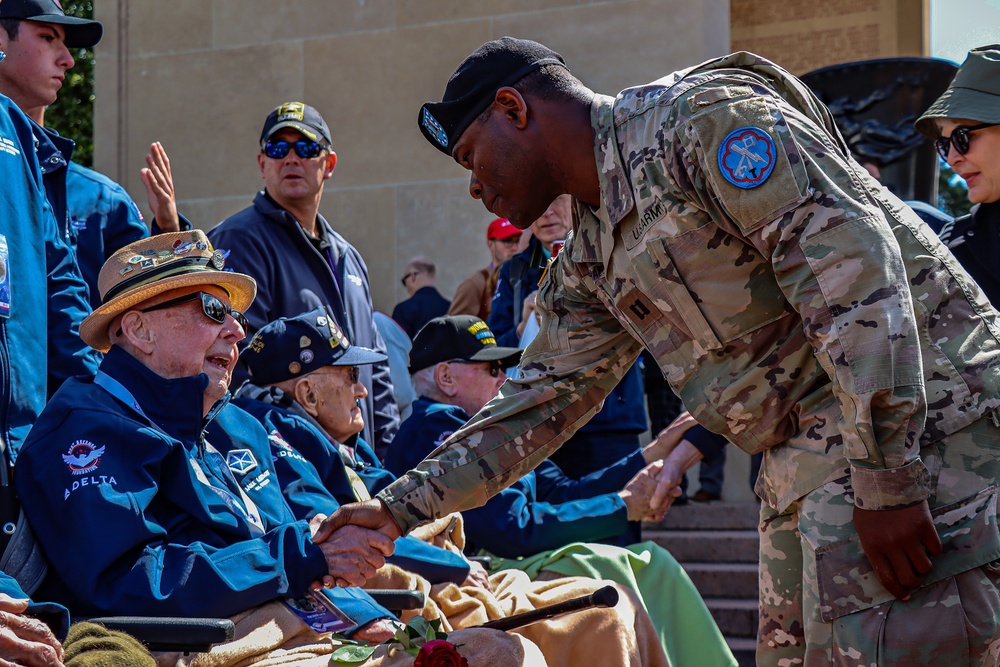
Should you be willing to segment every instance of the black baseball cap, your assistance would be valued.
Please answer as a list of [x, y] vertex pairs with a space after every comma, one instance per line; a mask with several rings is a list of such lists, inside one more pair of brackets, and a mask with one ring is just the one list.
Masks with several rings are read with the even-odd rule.
[[328, 126], [318, 111], [312, 106], [296, 101], [292, 101], [281, 104], [271, 111], [265, 120], [260, 139], [262, 149], [266, 141], [276, 132], [284, 128], [291, 128], [296, 130], [312, 141], [324, 143], [329, 147], [332, 143]]
[[497, 346], [495, 337], [484, 321], [474, 315], [457, 315], [434, 318], [418, 331], [414, 338], [409, 357], [409, 370], [412, 374], [441, 362], [457, 359], [478, 362], [501, 361], [505, 367], [515, 365], [520, 359], [522, 351], [517, 348]]
[[386, 355], [371, 349], [351, 344], [326, 309], [321, 308], [290, 318], [281, 318], [262, 327], [248, 342], [239, 357], [247, 364], [252, 381], [259, 386], [271, 385], [301, 376], [326, 366], [353, 366], [370, 364], [386, 360]]
[[561, 55], [537, 42], [505, 36], [484, 44], [466, 58], [448, 81], [442, 102], [427, 102], [419, 109], [418, 122], [421, 131], [431, 144], [451, 157], [453, 146], [471, 123], [489, 106], [499, 88], [513, 84], [544, 65], [558, 65], [569, 70]]
[[16, 19], [61, 25], [65, 33], [65, 45], [70, 48], [93, 48], [103, 37], [103, 25], [98, 21], [74, 17], [65, 15], [59, 0], [1, 0], [0, 5], [0, 19]]

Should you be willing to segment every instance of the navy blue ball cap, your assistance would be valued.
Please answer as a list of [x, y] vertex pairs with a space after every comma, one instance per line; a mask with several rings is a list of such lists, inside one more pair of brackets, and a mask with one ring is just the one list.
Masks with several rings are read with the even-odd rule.
[[418, 122], [421, 131], [431, 144], [450, 157], [454, 146], [466, 128], [491, 104], [498, 89], [513, 84], [544, 65], [558, 65], [568, 69], [561, 55], [538, 42], [506, 36], [484, 44], [466, 58], [448, 81], [442, 102], [427, 102], [419, 109]]
[[519, 348], [497, 346], [495, 336], [484, 321], [474, 315], [455, 315], [433, 318], [419, 330], [413, 340], [413, 345], [409, 355], [409, 370], [411, 374], [445, 361], [458, 360], [478, 362], [500, 361], [505, 368], [519, 363], [522, 352]]
[[388, 359], [385, 354], [360, 346], [352, 345], [328, 312], [323, 307], [291, 318], [281, 318], [265, 325], [248, 342], [241, 353], [241, 360], [247, 364], [251, 380], [259, 386], [267, 386], [307, 374], [326, 366], [354, 366], [376, 363]]
[[70, 48], [93, 48], [103, 37], [103, 27], [100, 22], [66, 15], [58, 0], [1, 0], [0, 5], [0, 18], [18, 19], [59, 25], [63, 28], [65, 36], [64, 44]]

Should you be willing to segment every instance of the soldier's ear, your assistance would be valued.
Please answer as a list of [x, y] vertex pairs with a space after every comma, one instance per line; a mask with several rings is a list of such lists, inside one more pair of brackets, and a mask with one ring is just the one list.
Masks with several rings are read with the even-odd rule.
[[522, 95], [516, 89], [509, 87], [503, 87], [498, 90], [495, 95], [494, 104], [498, 109], [502, 111], [504, 118], [518, 129], [524, 129], [527, 125], [528, 109], [527, 104]]
[[293, 395], [296, 401], [311, 417], [316, 418], [319, 413], [319, 395], [309, 376], [305, 376], [297, 380], [294, 386]]

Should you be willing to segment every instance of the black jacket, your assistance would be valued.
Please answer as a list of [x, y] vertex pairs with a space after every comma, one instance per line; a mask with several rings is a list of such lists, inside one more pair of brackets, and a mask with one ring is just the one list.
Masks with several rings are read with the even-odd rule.
[[984, 291], [985, 295], [994, 307], [1000, 308], [1000, 201], [986, 204], [982, 204], [969, 215], [961, 217], [945, 225], [940, 232], [940, 238]]
[[[255, 278], [258, 288], [257, 297], [246, 313], [252, 333], [266, 324], [281, 317], [291, 317], [322, 306], [329, 309], [352, 343], [385, 353], [385, 345], [375, 326], [367, 266], [356, 249], [332, 229], [322, 216], [317, 217], [323, 229], [322, 243], [311, 240], [291, 214], [277, 204], [262, 190], [254, 199], [253, 205], [228, 218], [209, 232], [208, 237], [217, 249], [230, 252], [226, 266]], [[387, 361], [361, 367], [361, 380], [369, 390], [369, 395], [362, 403], [366, 425], [362, 437], [380, 451], [391, 441], [399, 427], [399, 413], [395, 401]], [[235, 387], [247, 378], [247, 371], [241, 364], [234, 380]]]

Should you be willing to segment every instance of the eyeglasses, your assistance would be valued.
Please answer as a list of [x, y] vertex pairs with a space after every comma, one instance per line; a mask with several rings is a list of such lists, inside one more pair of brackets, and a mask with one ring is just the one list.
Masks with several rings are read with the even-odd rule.
[[968, 151], [970, 147], [969, 133], [998, 125], [995, 123], [984, 123], [979, 125], [969, 126], [960, 126], [955, 128], [949, 137], [940, 137], [934, 141], [935, 148], [943, 160], [947, 161], [952, 144], [959, 155], [965, 155]]
[[417, 270], [404, 275], [401, 280], [401, 284], [405, 287], [407, 282], [410, 278], [415, 276], [419, 274]]
[[516, 236], [517, 237], [508, 237], [504, 239], [490, 239], [491, 242], [499, 243], [509, 248], [516, 247], [519, 241], [520, 237]]
[[225, 324], [227, 314], [231, 315], [238, 324], [243, 328], [244, 332], [248, 331], [249, 324], [244, 314], [228, 306], [214, 295], [204, 292], [197, 292], [163, 302], [147, 308], [139, 310], [139, 312], [147, 312], [165, 309], [196, 301], [200, 299], [203, 313], [208, 318], [220, 324]]
[[466, 365], [473, 365], [481, 363], [488, 363], [489, 365], [488, 371], [491, 377], [495, 378], [499, 377], [500, 373], [504, 370], [501, 361], [498, 360], [487, 362], [472, 361], [459, 359], [452, 359], [443, 363], [454, 363]]
[[262, 152], [268, 157], [274, 159], [283, 159], [288, 155], [289, 151], [293, 149], [300, 158], [307, 159], [318, 157], [326, 148], [324, 145], [314, 141], [302, 140], [293, 142], [283, 141], [267, 141], [264, 145]]

